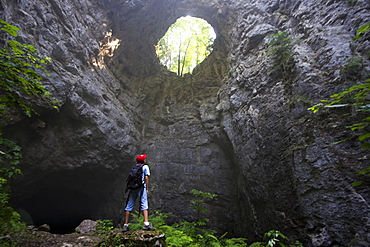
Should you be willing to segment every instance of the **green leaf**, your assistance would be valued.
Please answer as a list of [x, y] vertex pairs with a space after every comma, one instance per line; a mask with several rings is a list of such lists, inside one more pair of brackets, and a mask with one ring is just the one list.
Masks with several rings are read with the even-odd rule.
[[368, 167], [358, 172], [357, 175], [370, 175], [370, 167]]
[[323, 107], [330, 108], [335, 108], [348, 106], [350, 104], [338, 104], [334, 105], [327, 105]]
[[0, 18], [0, 23], [1, 25], [0, 30], [6, 31], [8, 34], [14, 37], [17, 37], [18, 36], [18, 32], [20, 29], [18, 27], [11, 25], [3, 20], [1, 19]]
[[364, 181], [357, 181], [353, 183], [352, 184], [353, 187], [358, 186], [364, 183]]
[[354, 124], [348, 127], [352, 130], [352, 131], [365, 128], [368, 124], [366, 123], [358, 123]]
[[370, 30], [370, 23], [368, 23], [358, 28], [357, 33], [357, 35], [355, 37], [355, 41], [357, 41], [364, 36], [364, 34]]
[[350, 138], [347, 138], [345, 139], [331, 143], [329, 144], [331, 145], [335, 145], [346, 141]]
[[370, 143], [366, 142], [363, 143], [359, 146], [364, 149], [370, 149]]
[[314, 113], [318, 112], [323, 105], [324, 104], [321, 103], [317, 104], [307, 109], [313, 111]]
[[359, 141], [362, 141], [366, 139], [370, 138], [370, 133], [367, 133], [360, 135], [358, 138]]

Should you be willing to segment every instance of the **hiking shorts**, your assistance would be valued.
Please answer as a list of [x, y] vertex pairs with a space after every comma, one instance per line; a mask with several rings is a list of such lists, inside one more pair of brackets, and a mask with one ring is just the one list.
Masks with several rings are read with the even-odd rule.
[[128, 199], [125, 211], [129, 211], [131, 212], [134, 208], [137, 198], [139, 198], [140, 204], [140, 210], [148, 210], [148, 202], [146, 188], [144, 187], [141, 188], [136, 190], [130, 190]]

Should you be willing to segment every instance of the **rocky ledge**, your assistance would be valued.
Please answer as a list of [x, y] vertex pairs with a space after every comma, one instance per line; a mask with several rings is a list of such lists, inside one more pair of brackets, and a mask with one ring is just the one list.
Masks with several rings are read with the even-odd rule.
[[99, 233], [94, 230], [88, 231], [83, 230], [68, 234], [54, 234], [49, 232], [47, 227], [43, 226], [38, 228], [30, 227], [26, 230], [19, 233], [11, 234], [5, 237], [16, 246], [29, 247], [83, 247], [112, 246], [121, 246], [119, 245], [138, 247], [163, 247], [167, 246], [165, 240], [165, 234], [161, 231], [133, 231], [123, 232], [119, 229], [108, 231], [103, 234]]

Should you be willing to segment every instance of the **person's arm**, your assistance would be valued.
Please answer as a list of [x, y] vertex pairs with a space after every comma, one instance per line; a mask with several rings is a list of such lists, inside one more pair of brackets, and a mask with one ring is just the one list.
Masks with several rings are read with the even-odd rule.
[[145, 175], [144, 178], [145, 179], [147, 194], [149, 190], [149, 176]]

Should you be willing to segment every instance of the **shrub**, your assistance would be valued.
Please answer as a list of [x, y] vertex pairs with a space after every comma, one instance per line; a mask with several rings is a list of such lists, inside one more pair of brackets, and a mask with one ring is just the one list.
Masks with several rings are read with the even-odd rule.
[[[31, 100], [36, 97], [43, 101], [54, 108], [59, 108], [56, 106], [57, 101], [51, 99], [50, 94], [41, 83], [43, 77], [38, 73], [42, 71], [47, 75], [46, 71], [42, 65], [46, 64], [49, 59], [40, 58], [35, 54], [36, 48], [30, 45], [20, 43], [14, 40], [4, 40], [0, 49], [0, 122], [4, 123], [7, 119], [10, 109], [19, 108], [28, 116], [36, 112], [32, 106]], [[11, 141], [2, 137], [1, 125], [0, 128], [0, 218], [1, 222], [0, 231], [0, 236], [7, 233], [17, 231], [23, 227], [19, 215], [11, 207], [9, 203], [10, 191], [10, 180], [22, 172], [16, 167], [22, 156], [20, 152], [21, 148]], [[0, 19], [0, 26], [1, 36], [6, 37], [17, 37], [19, 28], [15, 27]]]
[[292, 78], [295, 67], [295, 61], [293, 56], [292, 47], [292, 40], [289, 36], [287, 32], [282, 32], [272, 35], [272, 39], [268, 44], [269, 47], [268, 54], [273, 61], [273, 67], [272, 71], [281, 74], [284, 81], [290, 80]]

